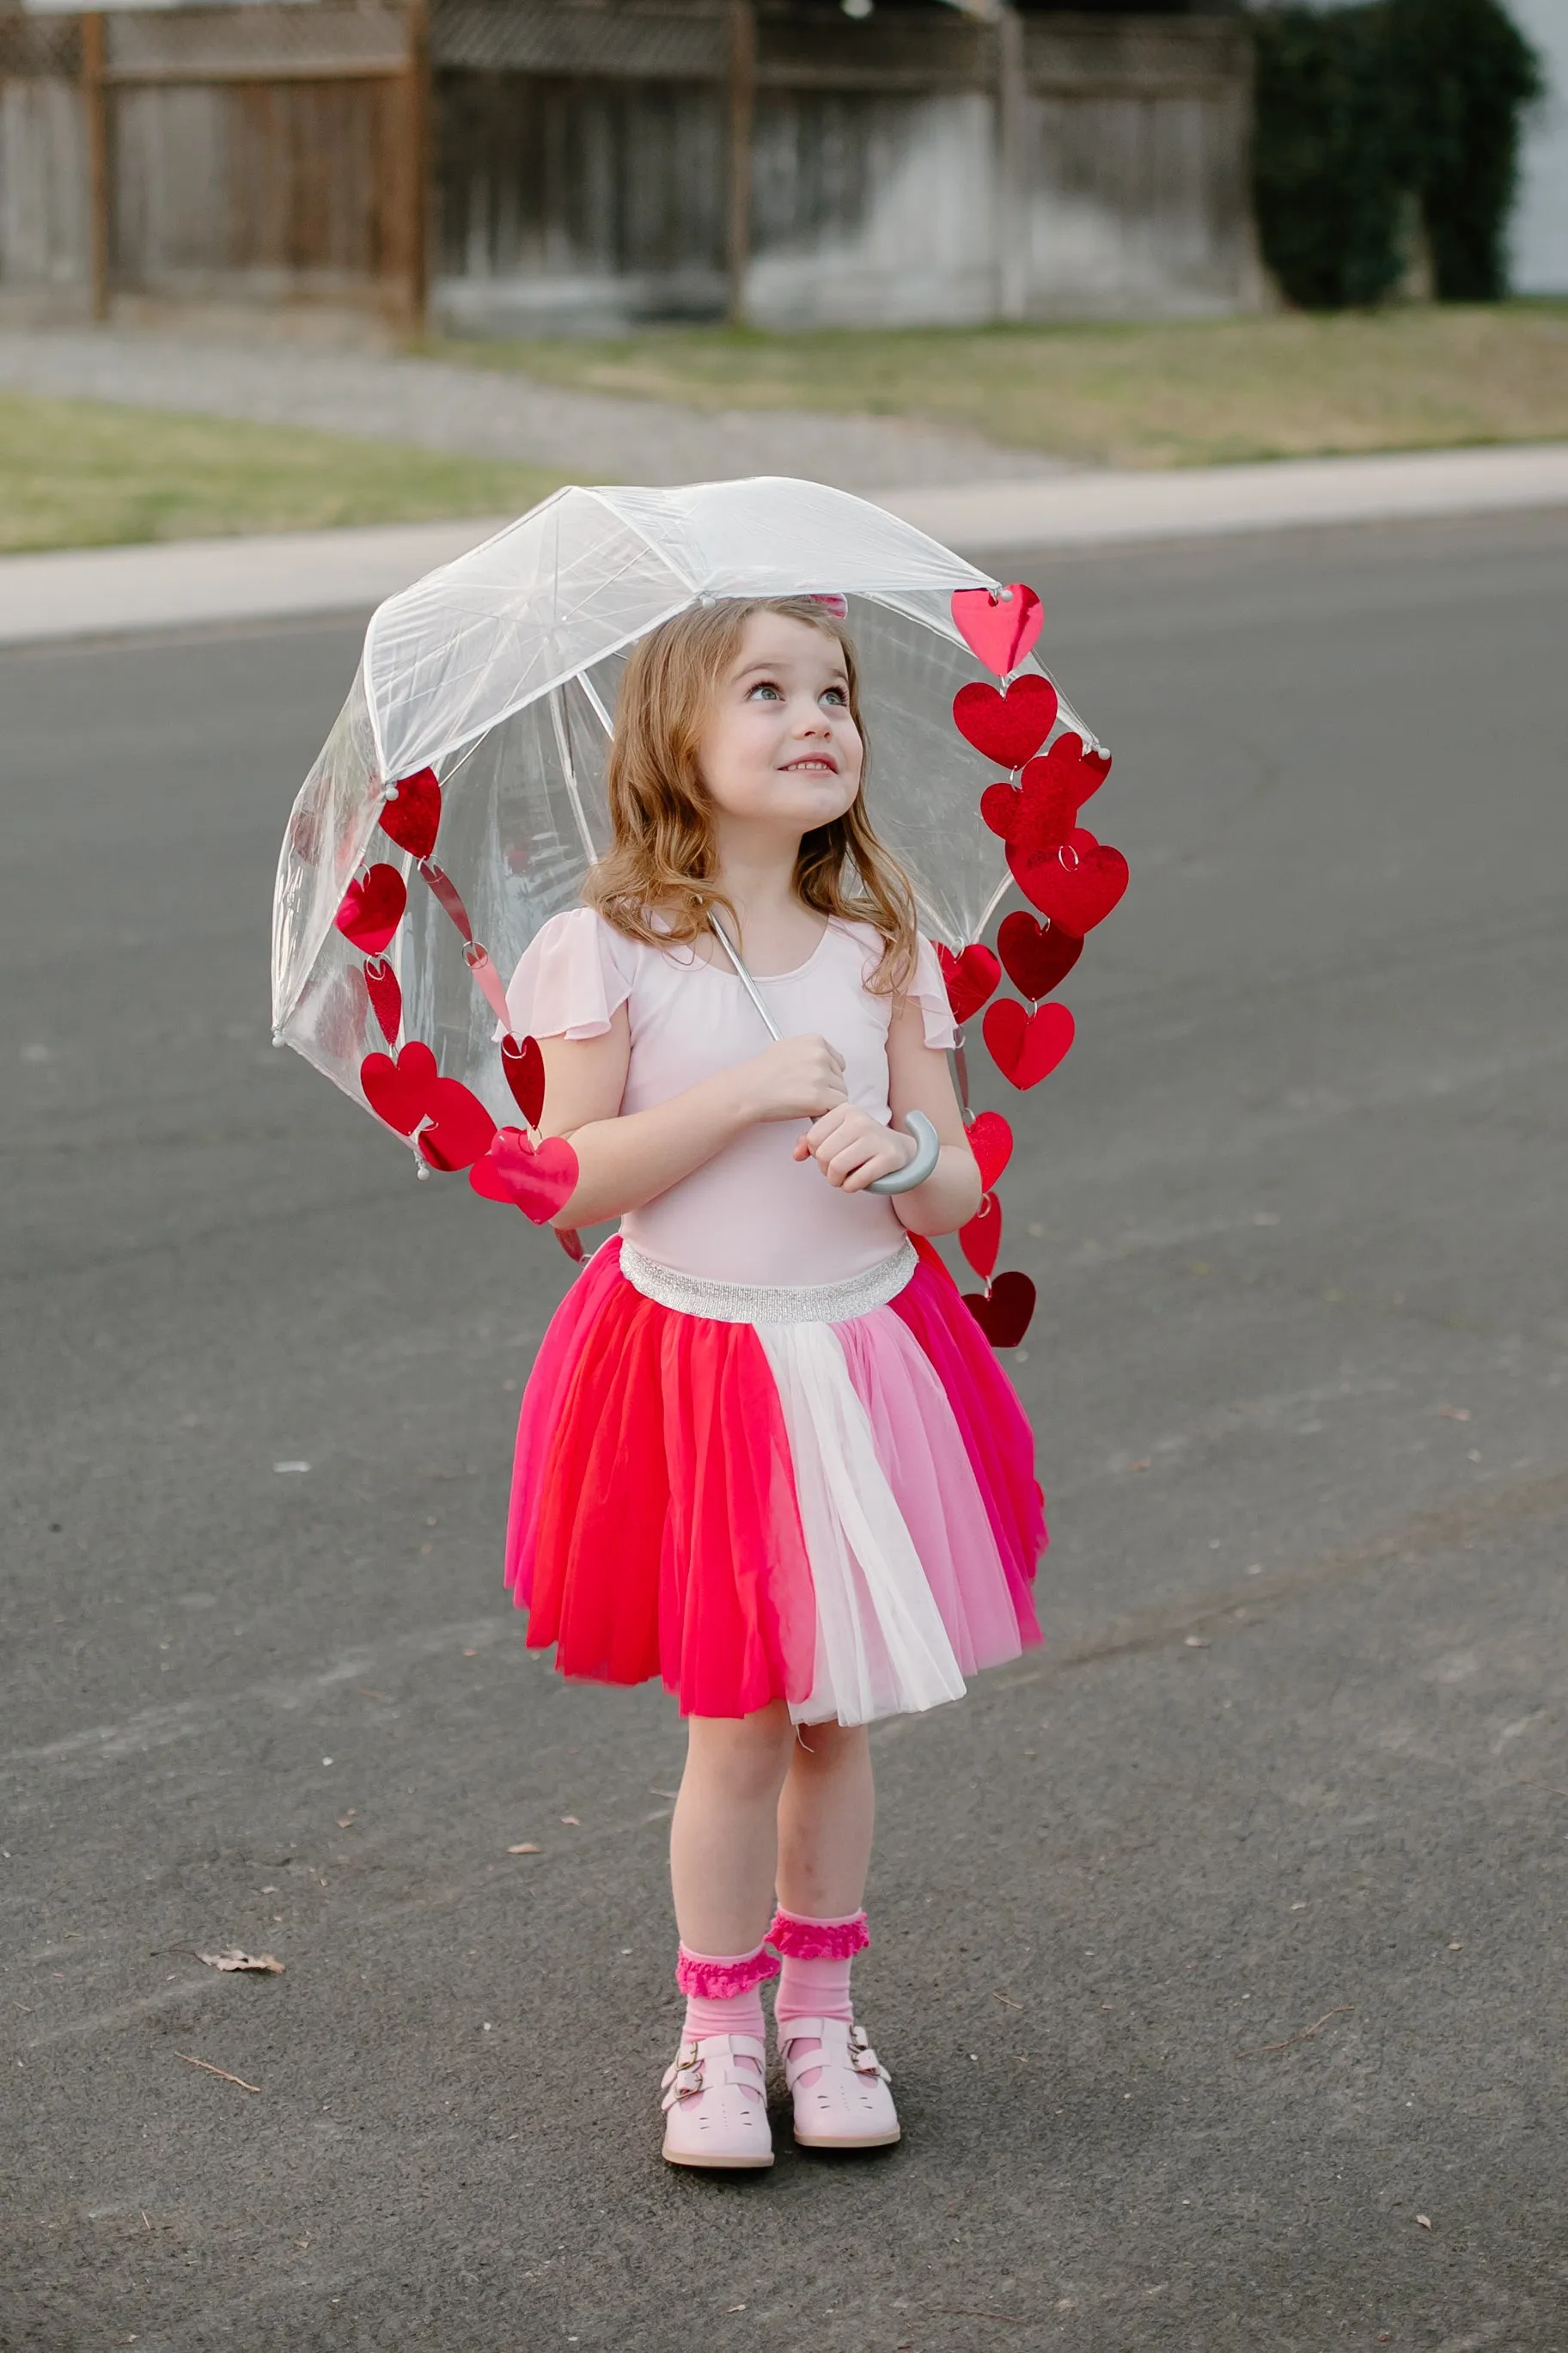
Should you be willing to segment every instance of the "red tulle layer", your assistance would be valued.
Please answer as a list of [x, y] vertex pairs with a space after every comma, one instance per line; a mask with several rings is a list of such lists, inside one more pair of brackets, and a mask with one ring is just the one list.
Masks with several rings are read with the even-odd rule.
[[[518, 1606], [530, 1609], [529, 1647], [556, 1646], [558, 1669], [573, 1677], [629, 1685], [658, 1675], [687, 1714], [731, 1717], [810, 1694], [816, 1651], [811, 1570], [797, 1510], [790, 1451], [773, 1373], [752, 1326], [680, 1314], [644, 1297], [619, 1272], [619, 1242], [614, 1240], [595, 1252], [549, 1326], [522, 1399], [508, 1537], [506, 1581]], [[951, 1401], [1007, 1575], [1022, 1642], [1039, 1641], [1028, 1586], [1045, 1535], [1029, 1427], [1015, 1394], [935, 1252], [922, 1252], [922, 1264], [893, 1304], [932, 1364]]]

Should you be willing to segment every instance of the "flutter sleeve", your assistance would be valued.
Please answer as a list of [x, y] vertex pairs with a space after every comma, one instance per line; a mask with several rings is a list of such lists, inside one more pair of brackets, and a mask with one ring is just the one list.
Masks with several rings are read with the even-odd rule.
[[521, 958], [506, 991], [510, 1027], [514, 1037], [590, 1039], [606, 1033], [616, 1008], [629, 997], [635, 976], [636, 946], [589, 908], [563, 912], [546, 922]]
[[957, 1044], [957, 1032], [941, 968], [933, 944], [923, 935], [920, 935], [915, 971], [907, 995], [921, 1006], [926, 1045], [931, 1049], [951, 1050]]

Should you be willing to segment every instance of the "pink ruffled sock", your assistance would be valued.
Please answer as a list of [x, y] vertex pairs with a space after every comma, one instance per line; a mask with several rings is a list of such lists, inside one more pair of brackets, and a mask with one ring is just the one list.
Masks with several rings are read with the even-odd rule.
[[869, 1944], [865, 1912], [827, 1919], [814, 1919], [779, 1910], [770, 1929], [769, 1939], [782, 1956], [782, 1969], [773, 2011], [780, 2046], [801, 2042], [800, 2056], [820, 2047], [818, 2040], [790, 2035], [792, 2020], [834, 2018], [853, 2024], [850, 1980], [854, 1957]]
[[675, 1978], [688, 2000], [681, 2040], [689, 2042], [717, 2034], [743, 2034], [763, 2042], [765, 2028], [760, 1993], [761, 1983], [778, 1974], [779, 1965], [763, 1944], [742, 1956], [706, 1956], [680, 1945]]

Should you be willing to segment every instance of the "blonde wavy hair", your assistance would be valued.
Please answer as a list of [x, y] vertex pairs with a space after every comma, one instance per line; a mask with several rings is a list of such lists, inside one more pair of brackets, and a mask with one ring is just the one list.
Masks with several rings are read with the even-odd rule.
[[[826, 607], [808, 596], [728, 600], [681, 613], [638, 641], [622, 679], [605, 776], [614, 842], [584, 880], [583, 900], [624, 934], [659, 946], [707, 935], [710, 911], [725, 911], [739, 934], [737, 913], [721, 885], [709, 793], [700, 772], [699, 747], [720, 683], [738, 656], [747, 622], [758, 612], [776, 613], [815, 628], [837, 642], [845, 661], [849, 711], [865, 744], [855, 649], [847, 630]], [[870, 985], [883, 994], [906, 987], [913, 975], [917, 941], [914, 893], [907, 874], [878, 839], [865, 810], [863, 766], [860, 792], [847, 812], [802, 837], [793, 882], [801, 902], [825, 915], [868, 924], [881, 937], [882, 953]]]

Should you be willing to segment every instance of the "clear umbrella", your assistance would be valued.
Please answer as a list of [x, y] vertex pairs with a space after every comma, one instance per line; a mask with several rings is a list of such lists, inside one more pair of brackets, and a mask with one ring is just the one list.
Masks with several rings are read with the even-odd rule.
[[[465, 1166], [485, 1148], [488, 1124], [537, 1119], [537, 1060], [522, 1042], [499, 1052], [506, 976], [545, 920], [576, 902], [586, 869], [609, 844], [604, 768], [619, 681], [629, 648], [668, 617], [714, 598], [815, 594], [844, 596], [860, 662], [870, 758], [866, 793], [875, 827], [914, 879], [923, 928], [953, 951], [976, 938], [1008, 883], [1010, 847], [976, 813], [981, 788], [1013, 759], [987, 760], [954, 728], [954, 695], [997, 675], [1044, 676], [1031, 651], [1013, 662], [979, 659], [952, 615], [955, 591], [1004, 593], [989, 575], [873, 504], [812, 482], [770, 478], [675, 489], [565, 489], [462, 558], [389, 600], [374, 615], [351, 695], [293, 807], [278, 871], [273, 930], [273, 1034], [405, 1136], [436, 1166]], [[1050, 726], [1050, 743], [1089, 733], [1064, 702]]]

